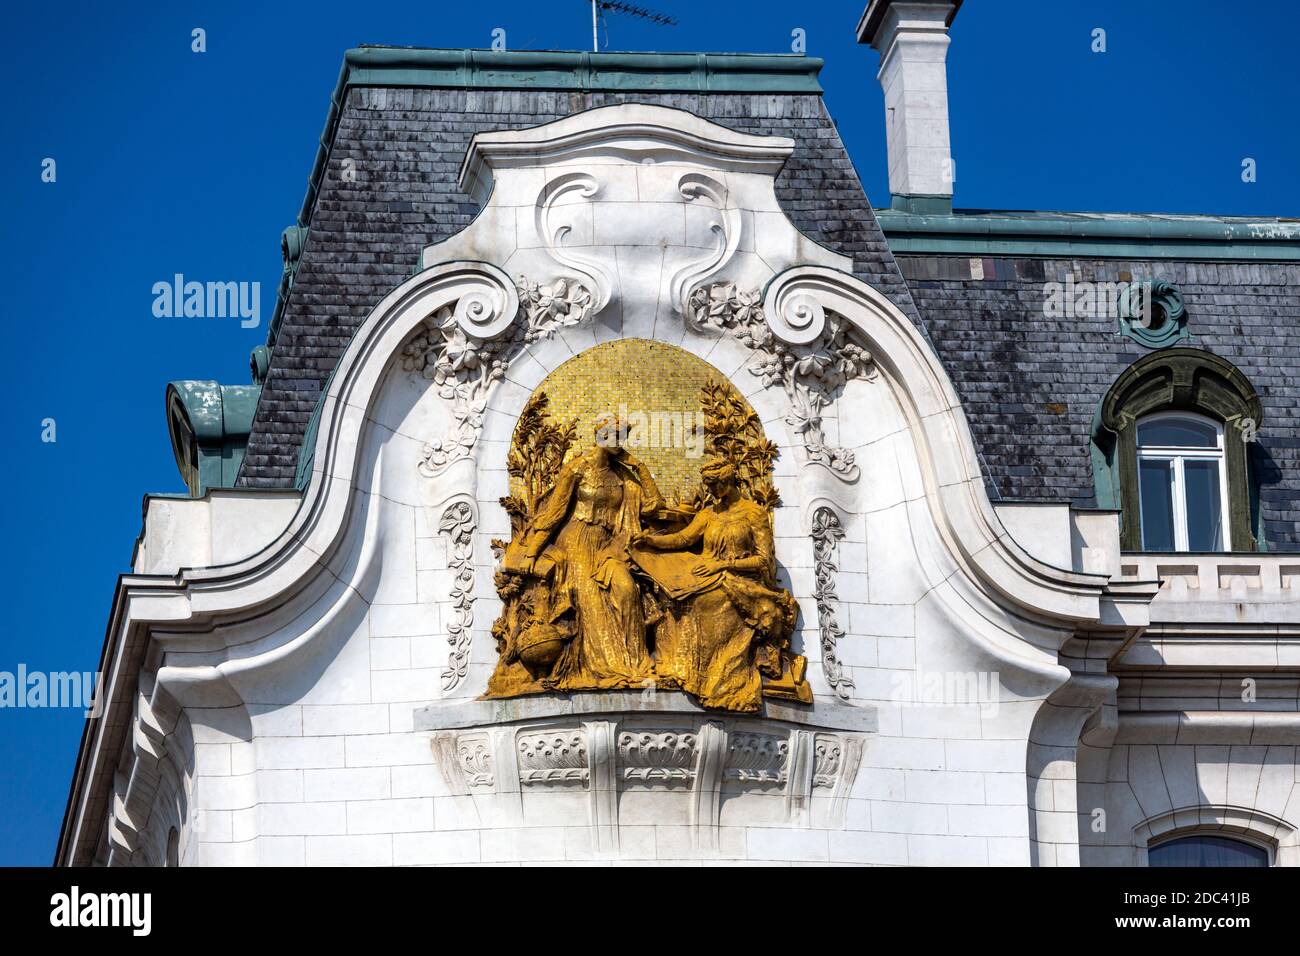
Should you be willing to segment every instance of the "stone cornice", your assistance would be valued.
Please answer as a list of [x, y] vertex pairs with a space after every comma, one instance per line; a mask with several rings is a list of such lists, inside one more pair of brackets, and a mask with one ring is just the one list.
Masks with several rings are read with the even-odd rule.
[[702, 163], [714, 169], [776, 176], [794, 149], [794, 140], [784, 137], [758, 136], [740, 133], [701, 118], [687, 111], [642, 104], [625, 104], [581, 112], [542, 126], [477, 134], [470, 143], [458, 178], [462, 190], [485, 202], [491, 181], [491, 170], [514, 166], [550, 166], [615, 158], [630, 161]]

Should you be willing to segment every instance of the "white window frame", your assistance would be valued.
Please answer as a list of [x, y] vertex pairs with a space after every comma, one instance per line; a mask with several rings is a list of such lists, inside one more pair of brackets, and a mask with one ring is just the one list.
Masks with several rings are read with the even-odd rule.
[[[1144, 416], [1137, 421], [1134, 434], [1137, 454], [1138, 487], [1137, 491], [1141, 540], [1145, 550], [1145, 521], [1142, 515], [1141, 466], [1143, 461], [1171, 462], [1174, 533], [1174, 552], [1185, 552], [1189, 550], [1185, 489], [1184, 466], [1185, 461], [1214, 461], [1218, 463], [1222, 547], [1218, 553], [1230, 550], [1231, 536], [1226, 458], [1224, 449], [1225, 433], [1223, 423], [1197, 413], [1178, 411], [1163, 411]], [[1183, 446], [1143, 446], [1140, 437], [1140, 426], [1164, 419], [1193, 420], [1215, 429], [1216, 448], [1191, 448]]]

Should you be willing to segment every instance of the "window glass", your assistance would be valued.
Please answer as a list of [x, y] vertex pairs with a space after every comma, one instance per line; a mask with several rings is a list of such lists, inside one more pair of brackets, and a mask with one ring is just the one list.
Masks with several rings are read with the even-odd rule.
[[1186, 498], [1188, 549], [1192, 551], [1221, 551], [1223, 547], [1219, 461], [1190, 459], [1184, 461], [1184, 481]]
[[1188, 418], [1163, 417], [1139, 423], [1138, 428], [1138, 446], [1191, 447], [1216, 448], [1218, 444], [1216, 427], [1212, 424]]
[[1171, 840], [1150, 848], [1148, 852], [1148, 865], [1154, 867], [1268, 867], [1269, 855], [1266, 849], [1246, 842], [1218, 836], [1195, 835]]
[[1141, 502], [1141, 516], [1143, 549], [1149, 551], [1175, 551], [1172, 473], [1172, 462], [1167, 460], [1145, 459], [1139, 462], [1139, 479]]
[[1159, 414], [1138, 422], [1138, 489], [1141, 524], [1140, 545], [1146, 551], [1209, 552], [1223, 551], [1229, 539], [1226, 494], [1224, 484], [1225, 452], [1222, 427], [1216, 422], [1190, 415]]

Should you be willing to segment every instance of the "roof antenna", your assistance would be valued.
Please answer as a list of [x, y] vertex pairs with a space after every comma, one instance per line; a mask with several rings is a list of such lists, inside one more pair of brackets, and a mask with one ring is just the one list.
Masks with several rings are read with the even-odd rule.
[[626, 14], [638, 18], [663, 26], [674, 26], [679, 23], [674, 17], [618, 0], [591, 0], [593, 41], [593, 52], [599, 52], [598, 29], [598, 19], [607, 11]]

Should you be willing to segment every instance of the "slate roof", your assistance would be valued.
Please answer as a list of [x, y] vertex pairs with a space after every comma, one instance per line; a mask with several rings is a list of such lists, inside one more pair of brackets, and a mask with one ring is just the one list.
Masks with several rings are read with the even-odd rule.
[[[367, 48], [348, 53], [300, 224], [311, 226], [291, 292], [274, 328], [275, 349], [237, 484], [260, 488], [292, 487], [303, 439], [324, 383], [357, 326], [384, 295], [411, 274], [423, 246], [449, 237], [469, 225], [479, 206], [457, 188], [457, 175], [469, 140], [478, 131], [541, 125], [581, 110], [627, 101], [681, 108], [742, 132], [791, 136], [797, 147], [777, 182], [777, 195], [791, 220], [807, 235], [854, 259], [854, 273], [889, 296], [931, 339], [962, 397], [993, 498], [1095, 505], [1089, 439], [1095, 408], [1117, 375], [1147, 350], [1117, 333], [1113, 317], [1053, 319], [1043, 313], [1044, 284], [1074, 272], [1080, 280], [1118, 282], [1123, 276], [1163, 278], [1180, 286], [1189, 315], [1190, 337], [1179, 344], [1208, 349], [1239, 366], [1262, 398], [1265, 417], [1251, 464], [1260, 480], [1264, 537], [1269, 550], [1300, 551], [1300, 255], [1295, 221], [1122, 214], [971, 211], [932, 218], [884, 210], [877, 219], [817, 89], [817, 61], [805, 58], [655, 55], [519, 54]], [[793, 75], [766, 90], [742, 72]], [[341, 176], [345, 162], [357, 171], [354, 180]]]
[[1094, 412], [1118, 374], [1150, 350], [1117, 333], [1116, 318], [1052, 318], [1044, 314], [1045, 282], [1064, 282], [1069, 271], [1085, 282], [1120, 282], [1127, 272], [1132, 278], [1159, 277], [1176, 284], [1184, 296], [1190, 335], [1179, 345], [1208, 350], [1234, 363], [1249, 379], [1262, 400], [1264, 415], [1251, 463], [1258, 480], [1265, 541], [1269, 551], [1300, 551], [1300, 263], [1060, 258], [975, 257], [957, 256], [899, 254], [898, 260], [936, 348], [960, 395], [995, 494], [1007, 499], [1095, 504], [1089, 448]]
[[[410, 276], [423, 246], [445, 239], [468, 226], [479, 206], [457, 188], [458, 171], [471, 137], [480, 131], [541, 125], [582, 110], [624, 102], [641, 102], [683, 109], [741, 132], [792, 137], [797, 147], [776, 182], [777, 197], [793, 223], [807, 235], [854, 259], [856, 275], [880, 289], [915, 321], [915, 308], [820, 93], [503, 89], [380, 87], [346, 87], [323, 177], [309, 213], [309, 234], [282, 318], [238, 484], [242, 487], [292, 487], [302, 439], [324, 382], [355, 330], [385, 293]], [[341, 175], [346, 160], [356, 165], [354, 182]]]

